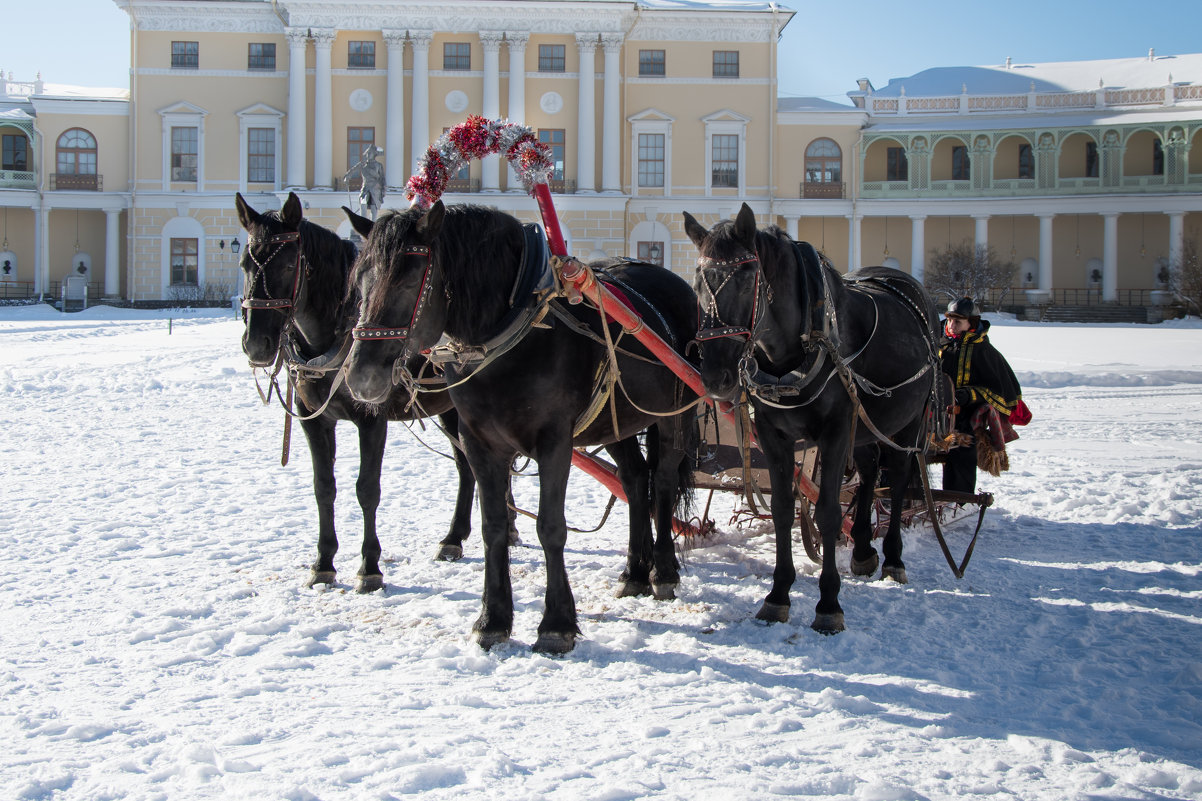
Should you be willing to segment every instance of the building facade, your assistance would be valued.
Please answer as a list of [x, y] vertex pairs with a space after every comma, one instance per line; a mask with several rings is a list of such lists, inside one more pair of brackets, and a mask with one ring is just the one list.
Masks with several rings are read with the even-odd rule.
[[[380, 149], [387, 187], [384, 207], [405, 206], [403, 187], [429, 143], [473, 113], [528, 124], [553, 151], [555, 204], [572, 252], [578, 256], [629, 255], [658, 261], [688, 276], [696, 255], [682, 228], [681, 210], [710, 225], [748, 203], [759, 217], [819, 246], [843, 269], [885, 262], [921, 276], [932, 249], [968, 239], [1010, 255], [1033, 298], [1076, 289], [1119, 303], [1150, 293], [1202, 228], [1202, 138], [1202, 56], [930, 70], [877, 90], [863, 80], [847, 105], [778, 96], [777, 47], [794, 13], [773, 3], [579, 0], [378, 0], [374, 3], [292, 0], [113, 0], [130, 15], [132, 61], [129, 93], [101, 95], [46, 84], [0, 81], [0, 206], [5, 214], [1, 295], [54, 295], [68, 274], [86, 273], [94, 294], [133, 301], [218, 300], [238, 294], [237, 248], [246, 241], [233, 212], [235, 191], [259, 209], [274, 208], [296, 191], [310, 220], [351, 235], [341, 206], [358, 207], [354, 167], [370, 144]], [[482, 203], [536, 221], [538, 210], [504, 163], [494, 156], [453, 175], [445, 200]]]

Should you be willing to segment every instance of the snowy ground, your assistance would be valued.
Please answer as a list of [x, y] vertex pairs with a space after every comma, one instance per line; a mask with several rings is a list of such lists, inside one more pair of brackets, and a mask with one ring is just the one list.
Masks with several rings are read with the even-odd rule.
[[[395, 425], [386, 456], [381, 522], [387, 589], [370, 596], [304, 588], [317, 537], [306, 448], [298, 429], [289, 467], [278, 466], [283, 412], [260, 407], [232, 313], [134, 312], [100, 308], [66, 316], [42, 307], [0, 310], [0, 398], [7, 416], [0, 462], [0, 572], [0, 799], [457, 799], [767, 799], [794, 796], [840, 799], [1202, 799], [1202, 449], [1202, 324], [1144, 326], [1029, 325], [996, 318], [992, 338], [1018, 371], [1035, 418], [1011, 447], [1012, 472], [981, 483], [997, 497], [965, 579], [954, 579], [928, 530], [906, 532], [907, 585], [844, 578], [847, 632], [828, 639], [808, 629], [817, 595], [815, 569], [801, 555], [791, 623], [768, 627], [751, 620], [768, 586], [773, 552], [766, 526], [728, 526], [732, 498], [716, 497], [717, 538], [685, 555], [688, 571], [675, 602], [614, 598], [625, 539], [625, 513], [619, 508], [601, 533], [571, 538], [568, 561], [585, 637], [571, 655], [557, 660], [530, 653], [544, 590], [541, 551], [527, 545], [512, 554], [517, 618], [513, 642], [484, 654], [469, 637], [483, 583], [478, 539], [457, 565], [431, 561], [451, 511], [453, 468]], [[346, 427], [339, 463], [340, 576], [354, 578], [360, 519], [353, 488], [358, 448]], [[582, 476], [573, 480], [568, 522], [594, 526], [609, 496]], [[538, 480], [524, 477], [515, 485], [519, 505], [534, 508]], [[948, 535], [961, 550], [968, 536], [962, 524]]]

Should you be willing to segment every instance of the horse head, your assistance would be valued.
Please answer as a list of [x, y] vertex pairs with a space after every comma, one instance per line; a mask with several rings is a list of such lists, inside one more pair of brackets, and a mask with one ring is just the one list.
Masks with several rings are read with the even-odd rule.
[[253, 366], [268, 366], [273, 363], [280, 348], [282, 336], [291, 320], [301, 286], [302, 272], [299, 228], [304, 213], [299, 198], [292, 192], [280, 212], [257, 213], [238, 192], [235, 199], [238, 218], [248, 237], [240, 259], [244, 280], [242, 307], [244, 323], [242, 348]]
[[709, 231], [688, 213], [684, 212], [685, 230], [699, 250], [694, 286], [700, 307], [700, 327], [697, 337], [703, 382], [712, 397], [727, 400], [735, 399], [740, 386], [740, 372], [745, 360], [753, 357], [754, 347], [769, 361], [785, 360], [795, 348], [782, 334], [795, 326], [780, 324], [780, 311], [772, 301], [781, 289], [776, 284], [790, 280], [790, 272], [782, 267], [775, 236], [757, 230], [753, 211], [744, 203], [735, 219], [720, 221]]
[[433, 251], [444, 217], [444, 205], [438, 200], [427, 212], [415, 207], [403, 212], [387, 213], [374, 222], [345, 208], [354, 229], [366, 239], [351, 282], [359, 297], [359, 322], [353, 330], [354, 342], [347, 360], [346, 382], [355, 398], [366, 403], [381, 403], [404, 373], [409, 358], [437, 343], [445, 327], [447, 304], [442, 275]]

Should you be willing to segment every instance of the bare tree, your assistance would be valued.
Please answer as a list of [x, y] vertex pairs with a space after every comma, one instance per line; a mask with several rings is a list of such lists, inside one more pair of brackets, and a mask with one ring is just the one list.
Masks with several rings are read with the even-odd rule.
[[1202, 314], [1202, 256], [1194, 239], [1184, 239], [1179, 263], [1171, 266], [1168, 277], [1168, 288], [1184, 301], [1189, 313]]
[[1013, 261], [1001, 259], [992, 247], [987, 245], [977, 245], [969, 239], [960, 243], [943, 249], [933, 249], [924, 273], [924, 285], [935, 296], [983, 298], [990, 294], [990, 290], [1005, 290], [1012, 286], [1018, 267]]

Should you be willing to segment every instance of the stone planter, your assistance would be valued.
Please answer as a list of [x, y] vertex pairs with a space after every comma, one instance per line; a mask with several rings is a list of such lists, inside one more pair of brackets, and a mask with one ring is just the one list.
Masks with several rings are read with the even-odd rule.
[[1168, 290], [1152, 290], [1150, 293], [1150, 301], [1153, 306], [1168, 306], [1173, 304], [1175, 297], [1175, 293]]
[[1037, 289], [1029, 289], [1025, 291], [1027, 302], [1032, 305], [1047, 305], [1051, 303], [1052, 295], [1051, 290]]

